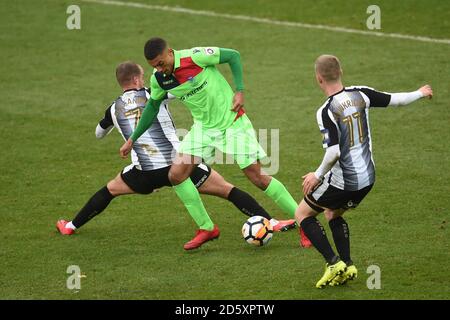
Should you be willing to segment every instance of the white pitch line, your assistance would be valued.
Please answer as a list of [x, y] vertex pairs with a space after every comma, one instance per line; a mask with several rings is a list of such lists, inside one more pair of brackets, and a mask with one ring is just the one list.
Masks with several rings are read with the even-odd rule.
[[402, 39], [435, 43], [450, 44], [450, 39], [439, 39], [421, 36], [408, 35], [393, 33], [386, 33], [371, 31], [367, 31], [354, 29], [316, 24], [311, 24], [268, 19], [249, 16], [218, 13], [210, 11], [194, 10], [181, 7], [175, 7], [138, 3], [107, 0], [81, 0], [87, 2], [108, 5], [122, 6], [155, 10], [188, 14], [193, 15], [198, 15], [231, 19], [236, 20], [257, 22], [258, 23], [310, 29], [318, 29], [336, 32], [339, 32], [381, 37]]

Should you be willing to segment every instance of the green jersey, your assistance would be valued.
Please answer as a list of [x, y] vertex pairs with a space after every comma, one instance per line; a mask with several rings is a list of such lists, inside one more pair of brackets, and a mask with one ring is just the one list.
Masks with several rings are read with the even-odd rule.
[[234, 92], [226, 80], [216, 67], [220, 62], [220, 49], [217, 47], [198, 47], [190, 49], [178, 51], [174, 49], [174, 69], [171, 75], [165, 75], [160, 72], [155, 72], [151, 78], [151, 98], [154, 100], [163, 100], [168, 91], [180, 100], [183, 104], [189, 108], [196, 124], [200, 124], [205, 128], [215, 128], [221, 130], [229, 128], [237, 117], [237, 113], [231, 110], [233, 102]]

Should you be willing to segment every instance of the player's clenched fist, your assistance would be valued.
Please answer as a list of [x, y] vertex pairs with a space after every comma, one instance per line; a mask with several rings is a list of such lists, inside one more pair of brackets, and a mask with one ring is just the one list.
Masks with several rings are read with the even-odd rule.
[[424, 85], [423, 87], [419, 88], [419, 90], [423, 95], [425, 97], [429, 97], [431, 99], [433, 95], [433, 93], [432, 89], [430, 85]]
[[126, 158], [128, 154], [129, 154], [132, 149], [133, 141], [130, 139], [128, 139], [122, 146], [119, 151], [120, 155], [122, 158]]

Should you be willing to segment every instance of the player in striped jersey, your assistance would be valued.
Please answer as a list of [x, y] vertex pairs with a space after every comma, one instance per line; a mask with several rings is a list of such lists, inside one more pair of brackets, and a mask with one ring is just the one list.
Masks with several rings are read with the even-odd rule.
[[[431, 98], [433, 93], [431, 87], [426, 85], [413, 92], [401, 93], [390, 93], [380, 92], [368, 87], [362, 86], [344, 87], [341, 80], [342, 72], [339, 61], [335, 56], [327, 55], [321, 55], [315, 62], [316, 79], [319, 85], [328, 98], [317, 112], [317, 121], [323, 137], [323, 146], [326, 150], [322, 163], [315, 172], [311, 172], [303, 176], [303, 188], [304, 198], [296, 211], [296, 219], [314, 246], [323, 256], [328, 263], [323, 276], [317, 283], [316, 287], [321, 288], [327, 285], [339, 285], [357, 276], [357, 270], [350, 257], [349, 227], [342, 216], [346, 210], [356, 207], [371, 189], [375, 181], [375, 167], [373, 161], [368, 113], [370, 107], [381, 107], [406, 105], [424, 97]], [[334, 252], [327, 238], [323, 227], [314, 216], [323, 211], [328, 221], [338, 253]]]
[[[95, 216], [103, 211], [115, 197], [128, 194], [150, 194], [156, 189], [166, 186], [171, 186], [168, 176], [179, 142], [174, 124], [168, 109], [168, 99], [164, 99], [157, 116], [151, 125], [135, 143], [131, 152], [132, 164], [127, 167], [104, 187], [94, 194], [73, 220], [69, 222], [63, 220], [57, 221], [57, 228], [61, 234], [69, 235], [74, 233], [75, 229], [79, 228]], [[117, 67], [116, 74], [117, 79], [123, 90], [123, 94], [116, 99], [106, 111], [104, 117], [96, 127], [96, 138], [103, 138], [115, 127], [126, 141], [131, 135], [149, 98], [150, 94], [144, 86], [144, 75], [142, 67], [132, 62], [124, 62]], [[285, 231], [295, 226], [295, 220], [278, 221], [274, 219], [248, 194], [229, 183], [220, 175], [204, 163], [199, 163], [191, 174], [190, 178], [200, 193], [214, 195], [228, 200], [244, 213], [249, 216], [256, 215], [264, 216], [271, 221], [275, 231]]]

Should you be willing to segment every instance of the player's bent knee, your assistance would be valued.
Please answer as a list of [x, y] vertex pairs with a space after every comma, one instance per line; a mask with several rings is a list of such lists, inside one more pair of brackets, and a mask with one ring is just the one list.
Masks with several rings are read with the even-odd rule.
[[134, 193], [134, 192], [123, 180], [119, 174], [117, 177], [107, 183], [107, 188], [111, 195], [115, 197], [117, 196]]
[[172, 170], [170, 170], [168, 175], [169, 181], [170, 181], [172, 185], [176, 185], [180, 184], [190, 176], [186, 174], [181, 171], [177, 170], [172, 172]]
[[299, 224], [306, 218], [312, 216], [317, 216], [318, 212], [317, 212], [308, 205], [305, 200], [302, 200], [297, 208], [295, 212], [295, 217], [298, 224]]
[[111, 195], [116, 196], [121, 195], [120, 190], [115, 182], [115, 180], [113, 180], [109, 182], [108, 181], [107, 188]]
[[336, 210], [338, 211], [328, 209], [324, 211], [324, 214], [327, 221], [330, 221], [339, 217], [344, 213], [344, 210]]

